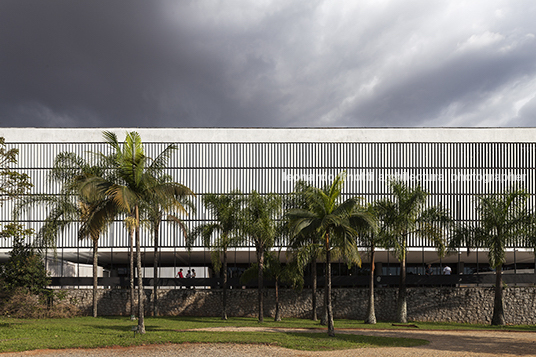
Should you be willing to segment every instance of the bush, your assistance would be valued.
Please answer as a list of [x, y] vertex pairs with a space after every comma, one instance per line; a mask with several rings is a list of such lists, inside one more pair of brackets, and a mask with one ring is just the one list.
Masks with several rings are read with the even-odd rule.
[[4, 290], [0, 291], [0, 315], [8, 317], [19, 318], [64, 318], [78, 316], [79, 310], [77, 306], [70, 304], [62, 299], [60, 299], [62, 292], [56, 293], [49, 291], [45, 294], [33, 294], [23, 288], [18, 288], [8, 291]]
[[18, 288], [22, 288], [34, 294], [46, 293], [45, 287], [50, 283], [48, 279], [47, 274], [41, 255], [29, 244], [25, 244], [23, 237], [32, 234], [34, 230], [24, 230], [20, 224], [9, 224], [4, 228], [3, 235], [13, 237], [13, 247], [7, 262], [2, 268], [0, 272], [0, 278], [3, 282], [3, 288], [8, 291]]
[[13, 237], [13, 248], [10, 253], [10, 257], [4, 266], [0, 267], [0, 315], [22, 318], [67, 317], [75, 316], [79, 312], [76, 306], [63, 302], [65, 298], [65, 293], [61, 291], [57, 293], [45, 287], [50, 283], [41, 255], [33, 246], [24, 243], [24, 237], [33, 234], [33, 230], [23, 229], [21, 225], [14, 223], [5, 226], [0, 235], [6, 238]]

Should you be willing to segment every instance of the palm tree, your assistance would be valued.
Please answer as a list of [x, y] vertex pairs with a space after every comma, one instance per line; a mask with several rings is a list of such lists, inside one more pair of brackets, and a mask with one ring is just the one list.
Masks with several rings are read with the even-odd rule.
[[496, 278], [493, 315], [491, 325], [504, 325], [506, 322], [504, 313], [503, 300], [502, 267], [506, 260], [506, 246], [528, 240], [534, 248], [534, 215], [527, 206], [529, 194], [522, 189], [511, 189], [498, 194], [493, 194], [479, 197], [477, 207], [478, 218], [473, 225], [461, 225], [455, 228], [450, 247], [466, 246], [469, 254], [469, 249], [479, 247], [485, 247], [489, 249], [488, 254], [490, 266], [495, 270]]
[[[364, 322], [367, 324], [376, 324], [375, 308], [374, 287], [375, 263], [375, 248], [381, 245], [381, 234], [377, 234], [379, 233], [373, 229], [368, 229], [363, 232], [360, 232], [360, 240], [363, 245], [367, 247], [370, 255], [370, 261], [371, 267], [370, 271], [369, 288], [369, 298], [367, 310], [367, 314]], [[376, 219], [377, 219], [376, 211], [373, 205], [367, 205], [367, 212]]]
[[129, 283], [130, 291], [130, 319], [135, 321], [134, 304], [134, 295], [135, 291], [134, 276], [135, 276], [134, 269], [134, 238], [133, 240], [135, 228], [138, 223], [132, 215], [128, 215], [124, 220], [125, 227], [128, 231], [129, 243], [129, 279], [130, 285]]
[[317, 232], [313, 231], [306, 232], [305, 230], [295, 235], [290, 235], [289, 250], [289, 254], [296, 263], [302, 275], [304, 274], [305, 267], [309, 264], [311, 277], [311, 318], [314, 322], [318, 320], [317, 307], [317, 289], [318, 283], [317, 268], [318, 260], [322, 258], [323, 250], [323, 246], [321, 241], [321, 237]]
[[[316, 299], [317, 291], [317, 259], [322, 255], [322, 242], [321, 238], [315, 230], [304, 230], [293, 236], [289, 231], [290, 223], [287, 216], [285, 214], [287, 233], [290, 239], [288, 246], [291, 253], [299, 268], [303, 271], [306, 265], [310, 264], [311, 270], [312, 284], [311, 289], [312, 297], [311, 302], [312, 320], [317, 322], [317, 303]], [[286, 210], [287, 212], [293, 209], [308, 209], [307, 193], [311, 186], [307, 183], [303, 181], [297, 181], [294, 191], [286, 201]]]
[[329, 336], [335, 336], [334, 328], [331, 295], [331, 258], [334, 247], [349, 264], [356, 264], [360, 265], [361, 261], [355, 238], [358, 234], [357, 228], [374, 227], [374, 222], [368, 213], [356, 208], [358, 201], [354, 198], [350, 198], [341, 203], [341, 195], [345, 176], [344, 172], [336, 176], [331, 185], [321, 189], [312, 187], [308, 190], [307, 197], [309, 204], [307, 209], [296, 209], [289, 211], [287, 215], [293, 228], [294, 236], [301, 232], [315, 230], [322, 238], [326, 263], [326, 272], [325, 276], [326, 282], [325, 291], [328, 331]]
[[[271, 251], [267, 252], [263, 272], [264, 276], [273, 279], [275, 284], [275, 308], [274, 321], [278, 322], [282, 320], [281, 313], [279, 295], [279, 287], [281, 282], [291, 283], [294, 288], [302, 288], [303, 284], [303, 275], [301, 269], [295, 260], [286, 264], [281, 263], [281, 249], [277, 251]], [[258, 265], [255, 263], [241, 275], [240, 280], [245, 283], [253, 280], [258, 277], [259, 272]]]
[[278, 221], [280, 213], [282, 209], [282, 202], [279, 196], [272, 194], [262, 195], [255, 191], [252, 191], [245, 200], [245, 206], [241, 212], [241, 232], [245, 235], [244, 239], [248, 240], [255, 245], [258, 270], [258, 319], [261, 324], [264, 320], [263, 281], [263, 274], [266, 252], [273, 246], [278, 230]]
[[[159, 258], [158, 254], [159, 244], [159, 236], [160, 226], [165, 217], [165, 213], [176, 209], [181, 214], [188, 214], [186, 207], [193, 211], [193, 205], [186, 197], [190, 195], [194, 195], [190, 189], [183, 185], [172, 181], [170, 175], [162, 175], [157, 178], [159, 190], [165, 190], [169, 194], [163, 195], [158, 192], [149, 192], [148, 201], [143, 204], [146, 220], [148, 222], [153, 233], [154, 248], [153, 271], [153, 316], [158, 316], [157, 303], [158, 274]], [[182, 221], [179, 215], [169, 214], [166, 218], [171, 222], [173, 222], [179, 226], [186, 238], [186, 234], [187, 230]]]
[[153, 202], [157, 199], [167, 202], [170, 196], [177, 197], [176, 186], [163, 184], [158, 180], [162, 175], [171, 153], [177, 148], [173, 145], [168, 145], [154, 160], [145, 155], [144, 146], [138, 133], [134, 132], [127, 133], [124, 143], [120, 144], [115, 134], [111, 132], [104, 132], [104, 138], [113, 150], [112, 154], [106, 157], [108, 163], [114, 175], [114, 182], [100, 181], [101, 189], [112, 197], [113, 201], [126, 213], [132, 215], [137, 223], [134, 227], [136, 246], [136, 260], [138, 280], [138, 333], [145, 333], [143, 295], [140, 238], [140, 208], [144, 203]]
[[376, 203], [376, 211], [380, 219], [381, 232], [384, 247], [394, 251], [400, 263], [400, 278], [397, 308], [397, 321], [403, 323], [407, 322], [406, 264], [408, 241], [408, 237], [415, 235], [431, 240], [441, 257], [446, 253], [446, 240], [447, 228], [451, 221], [447, 212], [439, 206], [425, 208], [428, 193], [420, 186], [410, 187], [401, 181], [394, 180], [389, 182], [393, 198], [381, 200]]
[[[98, 241], [104, 230], [107, 226], [113, 222], [117, 209], [113, 202], [104, 198], [100, 199], [96, 198], [92, 200], [84, 201], [80, 201], [80, 217], [82, 225], [79, 231], [79, 238], [82, 239], [88, 236], [91, 240], [93, 245], [93, 316], [97, 318], [97, 305], [98, 265]], [[97, 197], [101, 195], [98, 193]]]
[[[212, 223], [207, 223], [196, 227], [188, 239], [188, 245], [191, 246], [193, 242], [197, 237], [201, 236], [203, 240], [204, 245], [212, 250], [211, 259], [215, 272], [218, 274], [223, 264], [222, 279], [222, 286], [223, 290], [222, 299], [222, 319], [227, 321], [227, 287], [228, 281], [227, 252], [229, 247], [236, 246], [241, 239], [239, 233], [240, 223], [239, 225], [240, 212], [243, 202], [241, 191], [235, 190], [228, 194], [219, 195], [213, 194], [204, 195], [203, 199], [205, 208], [209, 211], [212, 216]], [[214, 233], [217, 233], [217, 237], [213, 237]]]
[[96, 178], [100, 180], [105, 180], [105, 171], [103, 165], [98, 164], [92, 165], [82, 158], [73, 153], [61, 153], [56, 156], [53, 167], [48, 178], [51, 182], [61, 185], [60, 193], [56, 195], [49, 194], [30, 196], [23, 200], [18, 207], [17, 211], [30, 209], [32, 206], [46, 204], [50, 210], [44, 224], [38, 234], [41, 246], [53, 245], [57, 235], [73, 222], [81, 222], [78, 234], [80, 239], [90, 237], [93, 247], [93, 316], [97, 317], [98, 260], [98, 240], [108, 226], [113, 220], [117, 212], [117, 208], [111, 199], [94, 185], [88, 185], [87, 182], [92, 181]]

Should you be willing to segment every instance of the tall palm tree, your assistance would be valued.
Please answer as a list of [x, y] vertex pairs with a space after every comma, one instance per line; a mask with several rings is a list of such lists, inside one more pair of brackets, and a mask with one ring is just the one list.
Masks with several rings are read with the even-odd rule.
[[[369, 298], [366, 317], [364, 322], [367, 324], [376, 324], [375, 306], [374, 287], [375, 263], [375, 253], [376, 247], [381, 246], [381, 234], [377, 234], [379, 233], [373, 229], [367, 229], [360, 233], [360, 238], [361, 244], [367, 247], [370, 257], [370, 262], [371, 266], [369, 280]], [[369, 214], [377, 220], [377, 214], [374, 205], [370, 204], [366, 209]], [[380, 230], [382, 228], [377, 228]]]
[[[143, 205], [144, 214], [149, 225], [153, 233], [154, 250], [153, 269], [153, 316], [158, 316], [158, 299], [157, 294], [158, 284], [159, 250], [159, 238], [160, 226], [164, 218], [178, 225], [181, 229], [186, 239], [186, 234], [187, 230], [180, 217], [183, 214], [188, 214], [188, 209], [193, 210], [194, 208], [191, 202], [186, 197], [194, 194], [190, 189], [183, 185], [172, 181], [170, 175], [162, 175], [157, 178], [159, 190], [166, 190], [168, 194], [163, 195], [158, 192], [149, 192], [148, 199]], [[165, 217], [165, 212], [176, 211], [180, 214], [170, 214]]]
[[135, 228], [138, 223], [132, 215], [128, 215], [124, 220], [125, 227], [128, 231], [129, 243], [129, 270], [130, 304], [130, 316], [131, 320], [135, 320], [134, 305], [135, 286], [134, 279], [135, 274], [134, 269], [134, 238], [133, 240]]
[[[296, 262], [298, 267], [303, 270], [307, 264], [310, 264], [312, 283], [311, 290], [312, 295], [311, 302], [312, 320], [317, 322], [317, 303], [316, 299], [317, 291], [317, 261], [322, 253], [323, 249], [321, 236], [315, 231], [311, 229], [307, 230], [304, 229], [294, 236], [289, 231], [285, 232], [290, 238], [288, 245], [290, 253]], [[298, 181], [295, 186], [294, 191], [286, 201], [285, 207], [287, 212], [294, 209], [308, 209], [307, 193], [311, 186], [307, 183], [303, 181]], [[285, 214], [285, 228], [290, 229], [290, 222]]]
[[[82, 225], [79, 231], [79, 238], [82, 239], [88, 236], [91, 240], [93, 245], [93, 316], [97, 318], [97, 305], [98, 265], [98, 241], [100, 237], [109, 224], [112, 223], [116, 214], [117, 208], [113, 202], [104, 198], [104, 199], [95, 198], [80, 202], [80, 217]], [[97, 197], [101, 195], [98, 193]]]
[[522, 242], [526, 240], [534, 247], [534, 215], [527, 205], [529, 194], [522, 189], [511, 189], [498, 194], [493, 194], [479, 197], [477, 207], [478, 218], [473, 225], [461, 225], [455, 228], [451, 242], [452, 247], [464, 246], [468, 249], [480, 247], [489, 248], [488, 255], [490, 266], [495, 270], [496, 278], [493, 315], [491, 325], [504, 325], [506, 322], [504, 313], [503, 300], [502, 267], [506, 260], [506, 246]]
[[317, 232], [305, 230], [295, 235], [290, 235], [290, 240], [288, 246], [289, 254], [295, 263], [303, 276], [306, 265], [310, 265], [311, 283], [311, 318], [314, 322], [318, 320], [317, 305], [317, 296], [318, 276], [317, 269], [318, 261], [322, 258], [323, 248], [321, 237]]
[[[297, 261], [295, 260], [286, 264], [281, 263], [281, 249], [275, 251], [273, 250], [267, 252], [265, 256], [265, 263], [263, 271], [264, 276], [274, 280], [275, 286], [275, 308], [274, 321], [278, 322], [282, 320], [281, 315], [279, 292], [279, 287], [281, 282], [289, 283], [295, 288], [301, 289], [303, 286], [303, 275], [301, 269], [298, 265]], [[247, 283], [257, 278], [259, 273], [258, 265], [255, 263], [240, 276], [240, 282]]]
[[264, 322], [263, 278], [263, 273], [265, 261], [265, 255], [269, 249], [273, 246], [279, 229], [278, 224], [279, 217], [282, 209], [282, 202], [279, 196], [272, 194], [262, 195], [254, 191], [246, 197], [245, 206], [241, 212], [241, 230], [244, 235], [244, 239], [248, 240], [255, 246], [258, 270], [258, 319], [260, 323]]
[[171, 153], [177, 148], [173, 145], [168, 145], [156, 158], [152, 159], [146, 156], [141, 138], [137, 132], [127, 133], [125, 140], [121, 145], [114, 133], [106, 131], [102, 134], [112, 150], [112, 154], [106, 157], [109, 166], [112, 170], [114, 180], [111, 184], [107, 181], [100, 181], [101, 188], [107, 195], [111, 196], [114, 202], [126, 213], [132, 215], [137, 223], [134, 228], [136, 247], [136, 260], [138, 280], [138, 333], [145, 334], [143, 295], [140, 238], [140, 208], [145, 203], [153, 201], [158, 198], [165, 202], [171, 197], [177, 194], [176, 187], [159, 182]]
[[448, 226], [451, 222], [450, 216], [442, 207], [436, 206], [426, 208], [426, 202], [428, 194], [421, 186], [410, 187], [402, 181], [393, 180], [389, 182], [392, 197], [376, 202], [376, 211], [380, 219], [381, 231], [384, 247], [394, 251], [400, 263], [400, 278], [397, 305], [397, 321], [403, 323], [407, 322], [406, 264], [408, 243], [408, 238], [413, 235], [420, 236], [431, 241], [442, 257], [446, 252], [446, 239]]
[[[223, 265], [222, 278], [222, 286], [223, 290], [222, 299], [222, 319], [227, 321], [227, 295], [228, 273], [227, 252], [229, 248], [238, 244], [241, 240], [239, 218], [243, 203], [243, 199], [242, 194], [238, 189], [228, 194], [220, 194], [222, 195], [211, 194], [205, 195], [203, 198], [205, 208], [209, 211], [212, 217], [212, 221], [196, 227], [188, 239], [188, 244], [190, 247], [195, 239], [202, 237], [204, 245], [212, 250], [211, 259], [215, 272], [218, 273]], [[216, 232], [217, 236], [213, 237]]]
[[98, 189], [95, 185], [90, 185], [86, 183], [97, 178], [104, 181], [106, 173], [103, 165], [97, 163], [92, 165], [76, 154], [67, 152], [58, 154], [55, 159], [53, 168], [49, 174], [48, 178], [52, 183], [61, 185], [60, 192], [56, 195], [49, 194], [30, 196], [22, 200], [16, 211], [27, 210], [36, 205], [46, 204], [49, 208], [49, 214], [38, 234], [41, 246], [53, 245], [58, 234], [74, 222], [81, 222], [78, 234], [80, 240], [87, 237], [91, 238], [93, 249], [93, 316], [97, 317], [98, 260], [98, 240], [112, 221], [117, 213], [117, 207], [109, 197]]
[[338, 250], [341, 256], [350, 264], [354, 263], [360, 265], [361, 261], [355, 237], [359, 234], [357, 228], [374, 227], [374, 221], [369, 214], [356, 208], [358, 204], [357, 199], [350, 198], [340, 203], [345, 174], [344, 172], [337, 175], [331, 185], [321, 189], [312, 186], [308, 191], [307, 197], [309, 204], [307, 209], [297, 209], [289, 211], [287, 215], [291, 222], [295, 236], [305, 230], [315, 230], [322, 238], [326, 263], [325, 281], [326, 280], [325, 292], [328, 332], [329, 336], [335, 336], [331, 295], [331, 258], [334, 247]]

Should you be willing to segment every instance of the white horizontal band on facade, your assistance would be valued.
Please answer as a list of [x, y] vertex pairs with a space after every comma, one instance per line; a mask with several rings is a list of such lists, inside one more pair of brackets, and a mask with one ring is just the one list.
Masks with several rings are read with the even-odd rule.
[[468, 142], [480, 143], [484, 142], [527, 143], [536, 141], [536, 128], [344, 128], [339, 128], [0, 128], [0, 137], [4, 137], [8, 143], [48, 142], [53, 143], [83, 142], [92, 143], [103, 142], [103, 130], [115, 132], [121, 142], [127, 132], [135, 131], [140, 134], [144, 142], [173, 142], [180, 143], [184, 142], [201, 143], [251, 143], [255, 142], [274, 143], [281, 143], [285, 142], [294, 143], [319, 142], [347, 143], [356, 142], [413, 142], [417, 143], [422, 142], [438, 143], [443, 142], [457, 143]]

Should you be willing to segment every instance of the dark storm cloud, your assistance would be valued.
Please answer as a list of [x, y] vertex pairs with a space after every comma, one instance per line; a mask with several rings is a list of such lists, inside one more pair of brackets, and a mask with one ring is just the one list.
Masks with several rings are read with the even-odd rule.
[[[165, 96], [179, 95], [185, 102], [194, 101], [198, 94], [203, 95], [204, 83], [197, 75], [203, 70], [203, 77], [210, 76], [218, 67], [208, 58], [192, 58], [184, 33], [171, 31], [161, 22], [162, 8], [152, 1], [123, 1], [65, 1], [3, 2], [0, 21], [2, 120], [2, 125], [87, 126], [105, 126], [110, 124], [124, 126], [136, 125], [151, 126], [160, 124], [163, 102], [176, 100]], [[187, 106], [178, 116], [182, 116], [188, 126], [189, 115]]]
[[5, 0], [0, 3], [0, 126], [176, 126], [298, 126], [535, 125], [534, 96], [536, 92], [536, 46], [534, 21], [536, 6], [530, 1], [474, 1], [470, 2], [390, 1], [333, 2], [329, 1], [135, 1]]

